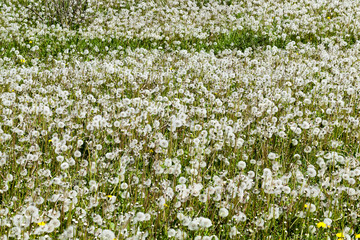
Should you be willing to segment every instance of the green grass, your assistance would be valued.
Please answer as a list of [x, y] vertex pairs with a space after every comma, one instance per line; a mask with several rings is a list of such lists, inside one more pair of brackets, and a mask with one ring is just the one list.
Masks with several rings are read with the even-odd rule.
[[[82, 60], [91, 60], [92, 58], [102, 58], [112, 51], [124, 52], [127, 48], [134, 49], [139, 48], [143, 48], [148, 50], [161, 48], [167, 51], [181, 50], [182, 49], [200, 51], [214, 51], [215, 56], [225, 50], [238, 50], [243, 51], [249, 48], [260, 51], [269, 46], [285, 49], [288, 44], [293, 41], [296, 43], [310, 44], [317, 46], [323, 42], [317, 39], [314, 34], [308, 34], [299, 38], [294, 35], [288, 36], [285, 40], [279, 39], [271, 41], [269, 37], [258, 32], [254, 32], [248, 28], [240, 31], [233, 31], [228, 34], [220, 34], [211, 36], [207, 39], [201, 40], [202, 39], [193, 38], [182, 40], [180, 44], [175, 44], [179, 39], [173, 39], [169, 41], [149, 39], [128, 39], [123, 37], [102, 39], [98, 38], [90, 39], [82, 39], [77, 36], [71, 36], [60, 42], [57, 37], [48, 35], [39, 38], [29, 43], [31, 39], [24, 39], [23, 43], [13, 40], [0, 42], [0, 57], [6, 57], [18, 64], [22, 64], [21, 59], [17, 59], [13, 49], [17, 50], [22, 57], [26, 60], [25, 66], [32, 66], [31, 59], [39, 59], [41, 62], [48, 63], [50, 54], [56, 60], [59, 54], [65, 55], [80, 54], [87, 50], [90, 52], [86, 55], [82, 55]], [[356, 35], [351, 35], [343, 39], [347, 42], [346, 48], [351, 47], [358, 39]], [[38, 50], [29, 51], [34, 45], [38, 46]], [[330, 33], [329, 38], [336, 36]], [[66, 54], [65, 50], [70, 52]], [[98, 50], [94, 50], [97, 46]]]

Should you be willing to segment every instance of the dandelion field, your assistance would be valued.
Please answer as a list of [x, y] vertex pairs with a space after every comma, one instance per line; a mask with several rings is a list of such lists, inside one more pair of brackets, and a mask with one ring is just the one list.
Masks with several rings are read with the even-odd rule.
[[355, 1], [315, 0], [303, 1], [267, 0], [173, 0], [144, 1], [136, 0], [0, 0], [0, 239], [99, 239], [103, 240], [148, 239], [360, 239], [360, 148], [360, 3]]

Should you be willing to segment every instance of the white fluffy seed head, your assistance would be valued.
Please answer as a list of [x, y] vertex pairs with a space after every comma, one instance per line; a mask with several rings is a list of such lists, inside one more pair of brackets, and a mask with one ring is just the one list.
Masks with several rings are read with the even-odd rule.
[[81, 152], [77, 150], [74, 152], [74, 157], [78, 158], [81, 157]]
[[274, 159], [278, 158], [278, 155], [275, 153], [271, 152], [268, 154], [268, 158], [271, 160], [276, 160]]
[[64, 170], [68, 169], [69, 168], [69, 164], [67, 162], [63, 162], [60, 166], [61, 169]]
[[103, 240], [113, 240], [115, 237], [115, 235], [113, 231], [106, 229], [107, 230], [103, 230], [100, 236], [100, 239]]
[[239, 161], [237, 164], [237, 169], [238, 167], [241, 171], [242, 170], [246, 168], [246, 163], [243, 161]]
[[212, 223], [210, 219], [202, 217], [200, 217], [199, 226], [202, 228], [208, 228], [212, 226]]
[[168, 141], [166, 139], [162, 139], [159, 141], [159, 145], [163, 148], [167, 148], [168, 146]]
[[220, 208], [219, 212], [219, 216], [223, 218], [227, 217], [229, 213], [229, 211], [225, 208]]

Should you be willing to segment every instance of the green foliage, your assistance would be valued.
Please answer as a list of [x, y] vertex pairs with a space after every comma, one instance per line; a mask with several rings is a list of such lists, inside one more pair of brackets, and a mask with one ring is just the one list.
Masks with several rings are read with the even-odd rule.
[[25, 0], [17, 1], [17, 5], [26, 8], [29, 14], [29, 21], [45, 23], [50, 26], [58, 24], [63, 27], [67, 27], [71, 29], [77, 29], [88, 21], [90, 16], [89, 11], [88, 0], [55, 0], [51, 1], [45, 0], [37, 0], [33, 1]]
[[[290, 35], [285, 39], [279, 39], [271, 40], [268, 35], [264, 35], [259, 32], [255, 32], [251, 29], [235, 30], [225, 34], [212, 35], [207, 39], [190, 38], [182, 41], [177, 45], [177, 41], [182, 39], [172, 39], [168, 41], [164, 40], [144, 39], [129, 39], [124, 37], [106, 38], [82, 39], [77, 36], [73, 36], [67, 37], [65, 41], [60, 41], [58, 38], [46, 35], [40, 38], [38, 42], [31, 43], [27, 42], [20, 42], [10, 39], [10, 42], [0, 42], [0, 57], [4, 57], [13, 58], [17, 63], [22, 64], [20, 60], [15, 58], [14, 49], [18, 50], [20, 55], [27, 60], [36, 58], [43, 62], [47, 62], [50, 55], [56, 59], [59, 54], [64, 55], [68, 51], [76, 51], [76, 53], [82, 53], [86, 50], [90, 52], [82, 57], [85, 60], [94, 57], [103, 57], [107, 55], [109, 51], [142, 48], [150, 50], [159, 48], [171, 51], [178, 49], [183, 49], [199, 51], [213, 51], [215, 56], [225, 50], [236, 50], [244, 51], [249, 48], [261, 50], [269, 46], [275, 46], [281, 49], [285, 49], [290, 42], [301, 43], [310, 43], [316, 46], [323, 42], [317, 39], [315, 35], [311, 34], [299, 37], [294, 35]], [[357, 42], [357, 35], [349, 35], [343, 39], [347, 43], [346, 47], [350, 47]], [[39, 47], [36, 51], [29, 51], [29, 47], [35, 44]], [[27, 61], [26, 64], [32, 65], [31, 61]], [[70, 24], [68, 20], [65, 24]], [[72, 27], [79, 26], [75, 24]]]

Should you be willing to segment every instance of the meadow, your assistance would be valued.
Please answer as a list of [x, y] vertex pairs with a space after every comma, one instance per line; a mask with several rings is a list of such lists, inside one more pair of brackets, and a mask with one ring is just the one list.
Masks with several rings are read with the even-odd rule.
[[345, 240], [360, 239], [360, 40], [360, 2], [349, 0], [142, 0], [0, 0], [0, 239], [81, 240], [163, 239], [167, 240], [290, 239], [329, 239]]

